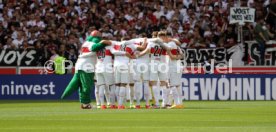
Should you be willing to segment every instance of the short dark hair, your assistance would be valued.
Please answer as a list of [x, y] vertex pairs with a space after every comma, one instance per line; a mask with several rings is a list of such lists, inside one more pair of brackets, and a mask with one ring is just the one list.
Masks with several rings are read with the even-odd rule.
[[172, 33], [167, 31], [166, 34], [168, 36], [172, 36]]
[[121, 39], [121, 41], [128, 40], [130, 40], [130, 37], [128, 36], [123, 36]]

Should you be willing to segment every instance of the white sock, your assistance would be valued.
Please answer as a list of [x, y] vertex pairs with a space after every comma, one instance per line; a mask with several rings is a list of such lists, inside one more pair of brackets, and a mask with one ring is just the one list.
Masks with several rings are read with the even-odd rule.
[[159, 106], [159, 102], [158, 98], [160, 93], [159, 88], [156, 86], [152, 86], [154, 96], [155, 100], [156, 105], [155, 103], [155, 105]]
[[123, 105], [125, 99], [126, 93], [126, 87], [121, 86], [120, 89], [119, 94], [119, 98], [118, 105], [121, 106]]
[[120, 86], [116, 86], [115, 89], [115, 94], [117, 101], [118, 103], [119, 101], [119, 96]]
[[174, 100], [175, 105], [179, 105], [179, 96], [177, 88], [175, 86], [170, 89], [172, 89], [172, 93]]
[[101, 85], [100, 87], [99, 85], [99, 96], [100, 104], [103, 105], [104, 105], [104, 95], [105, 85]]
[[134, 95], [135, 95], [134, 91], [134, 87], [133, 86], [129, 86], [130, 90], [129, 89], [130, 100], [130, 104], [134, 104]]
[[162, 100], [163, 98], [162, 105], [163, 107], [167, 105], [166, 104], [168, 99], [169, 91], [171, 91], [164, 86], [161, 86], [162, 92]]
[[168, 97], [166, 104], [171, 105], [172, 105], [173, 100], [172, 89], [170, 87]]
[[149, 83], [147, 80], [145, 83], [144, 81], [144, 96], [146, 104], [147, 105], [149, 105], [150, 96], [150, 92]]
[[111, 105], [115, 105], [116, 91], [115, 93], [116, 89], [115, 85], [111, 85], [109, 86], [110, 88], [110, 101]]
[[140, 105], [140, 102], [141, 98], [140, 100], [142, 88], [142, 82], [135, 82], [134, 89], [136, 101], [136, 105]]
[[110, 105], [110, 93], [109, 86], [105, 86], [104, 92], [106, 99], [107, 105]]
[[183, 102], [182, 99], [183, 101], [182, 96], [182, 87], [178, 86], [177, 87], [177, 88], [179, 96], [179, 101], [180, 105], [184, 103]]
[[100, 105], [99, 94], [99, 89], [96, 83], [95, 84], [95, 91], [94, 89], [96, 101], [96, 105]]

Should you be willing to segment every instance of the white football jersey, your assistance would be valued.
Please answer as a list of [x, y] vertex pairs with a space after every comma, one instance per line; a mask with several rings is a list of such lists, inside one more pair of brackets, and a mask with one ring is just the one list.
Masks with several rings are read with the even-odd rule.
[[[120, 51], [127, 52], [132, 55], [133, 55], [135, 50], [137, 49], [137, 45], [131, 44], [131, 42], [129, 41], [121, 41], [123, 42], [116, 41], [112, 41], [112, 44], [115, 51]], [[130, 61], [130, 59], [126, 56], [122, 56], [116, 55], [114, 58], [114, 66], [123, 65], [128, 65]]]
[[96, 53], [92, 51], [91, 50], [92, 45], [96, 43], [92, 42], [89, 42], [87, 41], [83, 43], [81, 48], [80, 55], [78, 57], [77, 61], [75, 65], [76, 73], [78, 70], [82, 70], [89, 73], [94, 72], [95, 69], [94, 69], [96, 62]]
[[[139, 57], [139, 58], [133, 60], [138, 64], [143, 63], [144, 63], [148, 64], [150, 60], [149, 55], [150, 54], [146, 54], [144, 55]], [[130, 40], [132, 41], [134, 45], [141, 46], [143, 44], [144, 40], [144, 38], [136, 38], [138, 39], [134, 39]]]
[[152, 61], [156, 61], [164, 63], [166, 63], [166, 50], [163, 48], [155, 41], [157, 39], [151, 39], [148, 41], [147, 50], [150, 50], [150, 60]]
[[[115, 51], [114, 46], [115, 45], [111, 45], [107, 46], [103, 49], [99, 51], [97, 51], [97, 61], [96, 68], [98, 72], [108, 70], [112, 70], [113, 64], [113, 55], [123, 55], [126, 53], [123, 51]], [[113, 42], [112, 44], [114, 44]]]
[[[178, 55], [179, 54], [178, 51], [178, 47], [175, 42], [172, 41], [168, 43], [167, 46], [172, 50], [170, 52], [174, 55]], [[169, 67], [174, 68], [178, 67], [176, 66], [179, 65], [181, 61], [179, 60], [173, 60], [169, 58], [168, 61], [168, 63]]]

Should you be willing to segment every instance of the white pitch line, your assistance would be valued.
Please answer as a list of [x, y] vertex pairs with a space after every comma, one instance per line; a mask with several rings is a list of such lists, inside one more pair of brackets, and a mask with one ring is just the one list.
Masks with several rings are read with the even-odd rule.
[[[151, 120], [147, 119], [27, 119], [23, 118], [25, 119], [1, 119], [0, 121], [22, 121], [20, 120], [29, 121], [156, 121], [156, 119], [149, 119]], [[180, 120], [174, 119], [170, 121], [174, 121], [191, 122], [254, 122], [271, 123], [276, 123], [276, 121], [264, 121], [258, 120], [260, 121], [253, 120], [249, 121], [245, 120], [215, 120], [190, 120], [184, 121], [186, 120]]]
[[[260, 128], [276, 128], [276, 126], [271, 127], [263, 126], [232, 126], [201, 126], [196, 126], [180, 127], [150, 127], [146, 126], [132, 127], [122, 127], [124, 126], [110, 127], [106, 126], [103, 128], [96, 128], [92, 126], [93, 127], [85, 128], [72, 128], [68, 127], [64, 128], [56, 128], [58, 127], [52, 128], [43, 128], [43, 130], [61, 130], [59, 129], [68, 130], [75, 130], [73, 129], [82, 130], [90, 130], [94, 128], [97, 129], [129, 129], [133, 128], [138, 129], [173, 129], [196, 128], [224, 128], [222, 129], [228, 128], [232, 128], [230, 129], [237, 128], [255, 128], [253, 129]], [[42, 128], [0, 128], [0, 130], [23, 130], [21, 129], [28, 130], [38, 130], [36, 129], [42, 130]]]

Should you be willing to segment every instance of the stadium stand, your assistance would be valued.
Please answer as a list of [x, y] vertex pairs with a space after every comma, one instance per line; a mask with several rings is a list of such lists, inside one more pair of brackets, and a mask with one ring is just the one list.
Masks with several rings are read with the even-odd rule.
[[[103, 33], [103, 37], [110, 39], [117, 40], [123, 36], [128, 36], [134, 38], [144, 35], [150, 36], [152, 31], [159, 30], [166, 30], [172, 33], [173, 36], [182, 42], [182, 47], [187, 48], [200, 49], [205, 48], [229, 48], [237, 44], [237, 29], [236, 25], [230, 25], [228, 21], [230, 7], [238, 6], [236, 2], [231, 0], [157, 0], [96, 0], [22, 0], [19, 2], [15, 0], [0, 1], [0, 49], [13, 50], [17, 50], [20, 52], [34, 50], [38, 51], [35, 57], [36, 62], [20, 65], [27, 66], [42, 66], [54, 54], [58, 54], [74, 62], [76, 61], [79, 48], [91, 31], [97, 29]], [[246, 1], [242, 1], [241, 6], [248, 6], [256, 9], [256, 17], [266, 19], [267, 23], [267, 31], [275, 33], [275, 16], [268, 14], [268, 10], [275, 10], [275, 1], [263, 0], [250, 0]], [[245, 40], [254, 40], [256, 35], [254, 32], [255, 23], [251, 24], [247, 23], [243, 31]], [[247, 62], [249, 57], [245, 54], [242, 60]], [[1, 66], [7, 65], [2, 62]]]

